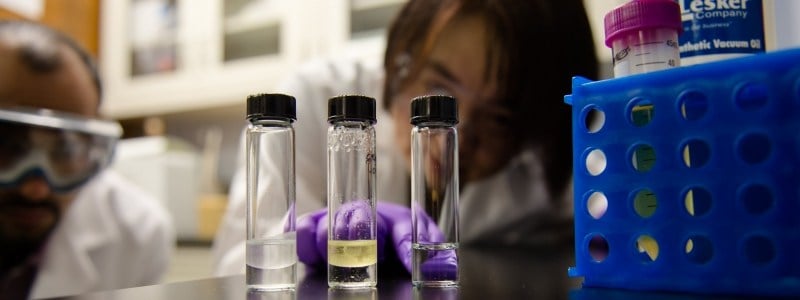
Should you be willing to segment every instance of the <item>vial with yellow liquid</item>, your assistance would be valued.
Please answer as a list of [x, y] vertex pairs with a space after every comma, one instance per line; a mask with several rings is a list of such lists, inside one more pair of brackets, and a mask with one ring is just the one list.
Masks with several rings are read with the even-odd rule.
[[328, 211], [328, 285], [332, 288], [369, 288], [377, 286], [377, 245], [376, 180], [375, 131], [373, 126], [376, 122], [375, 109], [375, 100], [369, 97], [356, 95], [346, 95], [329, 99], [327, 144]]

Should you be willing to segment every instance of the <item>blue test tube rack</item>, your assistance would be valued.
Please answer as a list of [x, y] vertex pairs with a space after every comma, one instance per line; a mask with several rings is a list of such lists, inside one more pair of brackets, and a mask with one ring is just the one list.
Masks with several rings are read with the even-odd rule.
[[800, 296], [800, 49], [793, 49], [594, 82], [578, 77], [573, 79], [572, 94], [565, 97], [565, 102], [572, 106], [575, 240], [576, 265], [568, 270], [571, 277], [583, 277], [583, 286], [712, 294], [735, 294], [785, 296]]

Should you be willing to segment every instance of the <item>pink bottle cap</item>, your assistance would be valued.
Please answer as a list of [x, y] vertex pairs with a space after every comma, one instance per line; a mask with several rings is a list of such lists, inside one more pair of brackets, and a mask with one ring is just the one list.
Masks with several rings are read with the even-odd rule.
[[633, 31], [662, 28], [671, 28], [677, 30], [679, 34], [683, 31], [681, 20], [681, 13], [679, 4], [673, 0], [633, 0], [614, 9], [604, 16], [605, 32], [605, 44], [610, 48], [613, 40], [628, 32]]

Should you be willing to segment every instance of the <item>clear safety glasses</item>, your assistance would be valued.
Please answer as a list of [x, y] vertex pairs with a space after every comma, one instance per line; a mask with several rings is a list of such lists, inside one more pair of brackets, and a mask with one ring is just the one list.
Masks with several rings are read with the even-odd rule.
[[87, 181], [110, 163], [115, 144], [122, 132], [121, 126], [115, 122], [87, 118], [75, 115], [47, 110], [15, 107], [15, 108], [0, 108], [0, 187], [11, 187], [17, 185], [30, 176], [38, 176], [44, 179], [55, 192], [67, 192], [79, 186]]

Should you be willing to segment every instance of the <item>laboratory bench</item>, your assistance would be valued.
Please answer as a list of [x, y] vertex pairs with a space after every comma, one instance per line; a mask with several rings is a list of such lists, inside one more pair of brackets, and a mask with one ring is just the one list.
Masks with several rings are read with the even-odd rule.
[[245, 285], [245, 275], [240, 275], [204, 279], [92, 293], [57, 299], [112, 299], [116, 300], [137, 299], [183, 299], [202, 300], [245, 299], [249, 300], [262, 299], [442, 299], [568, 299], [576, 300], [601, 299], [731, 299], [731, 296], [716, 296], [643, 292], [609, 289], [581, 288], [581, 278], [568, 278], [567, 268], [574, 265], [574, 251], [571, 244], [558, 246], [503, 249], [480, 247], [461, 247], [460, 252], [460, 286], [456, 288], [428, 288], [416, 289], [411, 285], [410, 276], [403, 271], [383, 269], [379, 266], [379, 282], [376, 289], [354, 290], [328, 289], [324, 270], [320, 271], [301, 272], [298, 288], [292, 292], [249, 292]]

